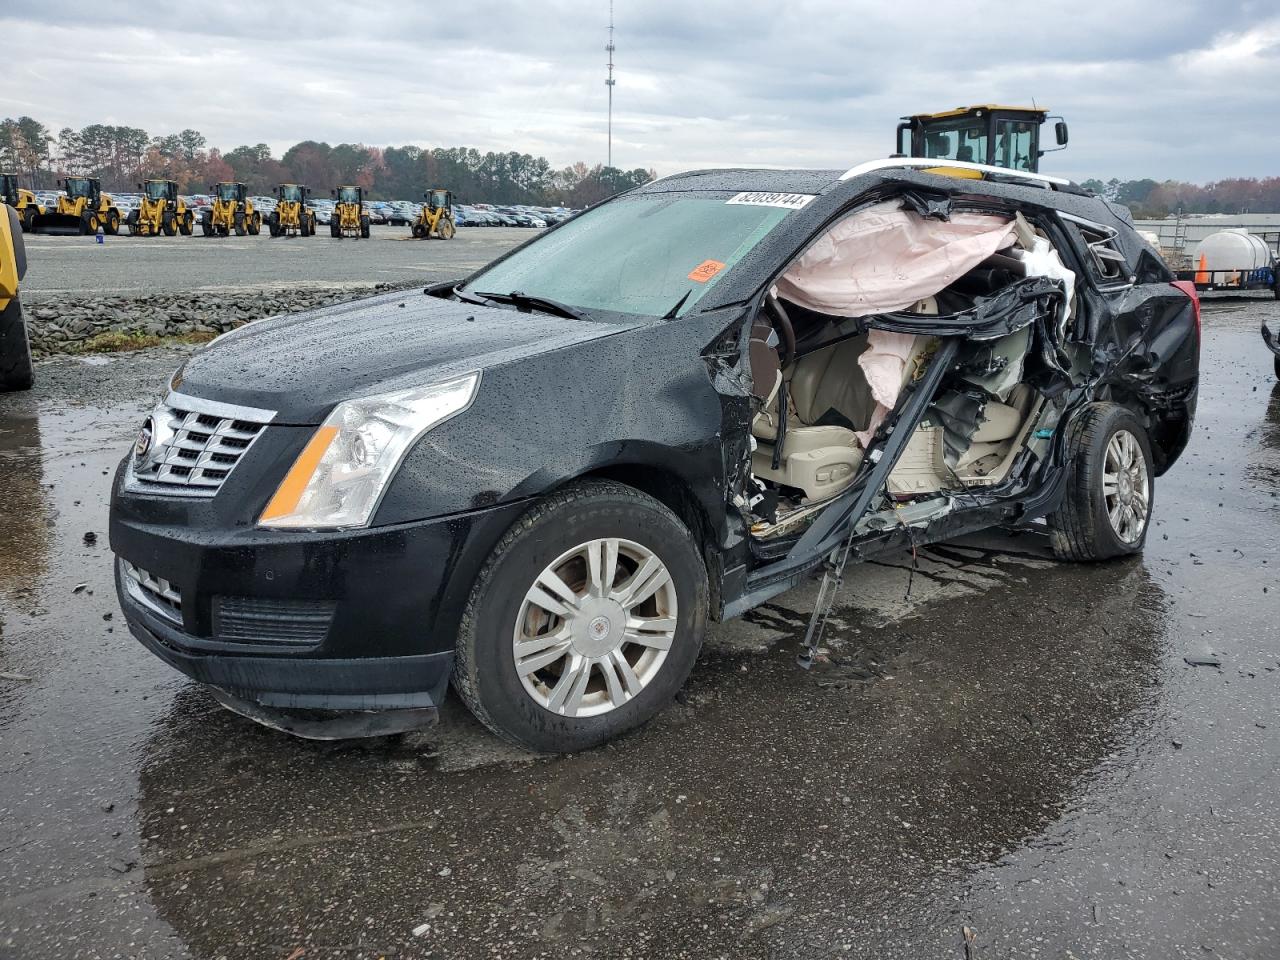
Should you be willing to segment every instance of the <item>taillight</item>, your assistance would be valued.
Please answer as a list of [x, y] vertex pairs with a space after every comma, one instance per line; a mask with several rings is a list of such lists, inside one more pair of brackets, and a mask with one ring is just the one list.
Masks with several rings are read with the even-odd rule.
[[1194, 317], [1198, 340], [1202, 340], [1201, 304], [1198, 292], [1193, 281], [1185, 280], [1177, 280], [1172, 282], [1173, 286], [1185, 293], [1192, 300]]

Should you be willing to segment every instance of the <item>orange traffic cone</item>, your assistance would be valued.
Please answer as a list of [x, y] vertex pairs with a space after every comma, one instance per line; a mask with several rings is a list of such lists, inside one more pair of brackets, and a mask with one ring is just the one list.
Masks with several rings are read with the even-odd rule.
[[1206, 255], [1202, 253], [1199, 259], [1199, 265], [1194, 277], [1195, 284], [1208, 284], [1210, 281], [1210, 275], [1207, 266], [1207, 260]]

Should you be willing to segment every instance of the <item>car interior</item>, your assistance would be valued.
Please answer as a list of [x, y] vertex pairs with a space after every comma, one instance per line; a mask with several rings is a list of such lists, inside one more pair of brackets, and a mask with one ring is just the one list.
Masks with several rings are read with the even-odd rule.
[[[876, 317], [945, 317], [968, 310], [1029, 277], [1049, 277], [1063, 290], [1047, 323], [1058, 346], [1066, 343], [1075, 311], [1074, 278], [1045, 233], [1019, 214], [954, 213], [948, 218], [924, 216], [898, 198], [854, 213], [809, 247], [774, 283], [750, 331], [749, 358], [758, 410], [752, 421], [751, 490], [747, 505], [753, 536], [761, 541], [797, 533], [832, 499], [856, 484], [876, 454], [877, 430], [891, 416], [900, 396], [924, 374], [939, 343], [938, 338], [869, 327]], [[1044, 447], [1058, 414], [1025, 374], [1035, 334], [1026, 325], [996, 339], [966, 341], [888, 479], [888, 507], [957, 496], [1004, 483], [1026, 452]], [[891, 237], [908, 234], [896, 247]]]

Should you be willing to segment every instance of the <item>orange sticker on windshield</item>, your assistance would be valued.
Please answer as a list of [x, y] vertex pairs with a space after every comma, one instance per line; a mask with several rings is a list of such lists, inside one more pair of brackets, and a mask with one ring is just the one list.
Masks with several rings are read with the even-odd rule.
[[706, 283], [719, 272], [725, 268], [725, 264], [715, 260], [708, 259], [696, 267], [688, 275], [689, 280], [701, 283]]

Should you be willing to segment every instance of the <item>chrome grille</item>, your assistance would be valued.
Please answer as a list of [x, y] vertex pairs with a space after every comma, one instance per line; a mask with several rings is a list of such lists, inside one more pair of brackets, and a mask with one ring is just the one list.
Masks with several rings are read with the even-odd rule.
[[157, 577], [121, 558], [120, 563], [123, 583], [128, 594], [139, 603], [166, 619], [178, 624], [182, 624], [182, 599], [180, 590], [163, 578]]
[[182, 496], [212, 497], [275, 415], [273, 411], [227, 404], [171, 393], [155, 409], [140, 434], [129, 468], [128, 478], [131, 489]]

